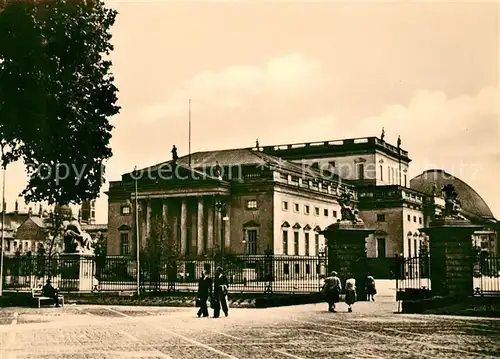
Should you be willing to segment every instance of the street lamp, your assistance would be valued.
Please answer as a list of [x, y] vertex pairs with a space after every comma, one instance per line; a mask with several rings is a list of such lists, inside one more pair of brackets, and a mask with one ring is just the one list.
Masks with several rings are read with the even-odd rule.
[[[0, 249], [0, 296], [4, 295], [3, 294], [3, 274], [4, 252], [4, 247], [5, 225], [5, 213], [6, 209], [5, 202], [5, 192], [6, 170], [6, 164], [2, 163], [3, 176], [2, 193], [2, 213], [1, 228], [2, 234], [1, 232]], [[1, 156], [0, 160], [3, 162], [4, 156], [4, 149], [5, 143], [1, 142]]]
[[2, 217], [1, 226], [2, 234], [1, 232], [0, 251], [0, 296], [4, 295], [3, 294], [3, 274], [4, 252], [4, 247], [5, 225], [5, 186], [6, 174], [6, 170], [5, 166], [2, 166], [3, 172], [2, 196]]
[[217, 200], [215, 204], [217, 211], [220, 212], [221, 216], [221, 220], [220, 224], [221, 224], [220, 232], [221, 240], [220, 238], [221, 248], [221, 265], [223, 265], [224, 254], [225, 248], [225, 226], [224, 221], [226, 221], [230, 218], [227, 217], [227, 205], [224, 201], [220, 200]]
[[137, 278], [137, 295], [140, 296], [140, 241], [139, 232], [138, 199], [138, 176], [137, 165], [134, 169], [135, 195], [135, 217], [136, 239], [136, 258], [137, 274], [136, 272]]

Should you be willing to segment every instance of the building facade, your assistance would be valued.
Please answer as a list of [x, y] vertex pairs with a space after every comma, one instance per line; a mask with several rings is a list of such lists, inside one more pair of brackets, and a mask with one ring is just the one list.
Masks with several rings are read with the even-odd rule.
[[[320, 232], [329, 225], [340, 220], [339, 197], [346, 192], [352, 193], [354, 203], [367, 227], [377, 230], [367, 240], [367, 255], [372, 258], [388, 258], [400, 254], [407, 257], [417, 256], [428, 239], [418, 231], [442, 210], [439, 194], [427, 191], [430, 182], [407, 178], [411, 160], [398, 139], [398, 145], [394, 146], [376, 137], [335, 141], [269, 146], [228, 150], [200, 152], [178, 158], [174, 148], [172, 160], [131, 173], [124, 174], [120, 181], [111, 182], [108, 193], [108, 232], [107, 249], [109, 255], [135, 256], [138, 238], [141, 246], [145, 246], [158, 222], [165, 223], [180, 255], [193, 258], [203, 258], [221, 250], [237, 254], [257, 255], [271, 252], [284, 255], [315, 256], [324, 250], [325, 241]], [[470, 207], [474, 201], [484, 201], [478, 196], [464, 202], [464, 213], [475, 221], [490, 225], [488, 243], [494, 238], [492, 250], [498, 251], [496, 220]], [[472, 190], [469, 186], [458, 189], [459, 196], [469, 197]], [[440, 189], [446, 181], [432, 184]]]

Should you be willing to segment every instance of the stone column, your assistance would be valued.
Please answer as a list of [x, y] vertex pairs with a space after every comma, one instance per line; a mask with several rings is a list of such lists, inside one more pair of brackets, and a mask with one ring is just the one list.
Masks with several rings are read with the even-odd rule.
[[231, 243], [230, 242], [231, 236], [230, 219], [229, 221], [230, 215], [230, 203], [227, 203], [227, 215], [226, 213], [227, 220], [223, 220], [222, 223], [222, 224], [224, 227], [224, 234], [225, 248], [226, 250], [230, 248]]
[[168, 211], [168, 204], [166, 199], [164, 199], [162, 205], [162, 214], [164, 223], [169, 223], [168, 220], [169, 216]]
[[146, 239], [149, 238], [151, 231], [151, 202], [148, 198], [148, 200], [146, 200]]
[[473, 294], [473, 275], [474, 255], [472, 239], [472, 233], [482, 227], [473, 225], [467, 220], [446, 217], [436, 220], [431, 223], [430, 227], [419, 230], [429, 235], [430, 239], [430, 263], [431, 291], [433, 295], [439, 296], [467, 297]]
[[142, 199], [139, 202], [140, 210], [139, 217], [140, 237], [140, 241], [143, 246], [146, 242], [147, 236], [147, 222], [146, 218], [147, 214], [147, 207], [146, 200]]
[[211, 251], [214, 247], [214, 210], [215, 210], [214, 206], [213, 201], [209, 201], [207, 207], [207, 251]]
[[204, 251], [204, 210], [203, 197], [199, 197], [198, 199], [197, 214], [197, 253], [199, 256], [203, 255]]
[[181, 216], [180, 220], [181, 224], [180, 232], [181, 250], [181, 254], [184, 255], [186, 254], [187, 238], [187, 201], [186, 199], [182, 199], [181, 206]]
[[367, 264], [366, 245], [365, 246], [366, 238], [375, 230], [366, 229], [363, 224], [346, 222], [338, 222], [331, 225], [324, 231], [319, 234], [323, 234], [327, 242], [328, 268], [328, 272], [336, 271], [342, 283], [342, 287], [345, 288], [345, 283], [349, 274], [353, 276], [356, 281], [356, 285], [358, 301], [366, 301], [366, 279], [368, 272]]

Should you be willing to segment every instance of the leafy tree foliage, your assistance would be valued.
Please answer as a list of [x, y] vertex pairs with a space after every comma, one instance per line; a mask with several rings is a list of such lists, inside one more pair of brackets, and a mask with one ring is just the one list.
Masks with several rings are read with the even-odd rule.
[[180, 257], [180, 253], [178, 244], [175, 240], [171, 228], [165, 220], [160, 216], [154, 216], [151, 221], [151, 228], [150, 235], [142, 249], [140, 254], [141, 262], [141, 266], [149, 278], [150, 288], [155, 291], [160, 291], [161, 275], [166, 273], [169, 285], [169, 290], [174, 285], [177, 275], [177, 264]]
[[77, 203], [97, 197], [103, 182], [103, 162], [113, 154], [109, 146], [112, 128], [109, 119], [119, 112], [114, 81], [108, 56], [112, 50], [110, 29], [114, 23], [117, 13], [97, 0], [18, 0], [0, 2], [0, 139], [8, 150], [1, 156], [5, 165], [19, 158], [23, 158], [29, 178], [28, 184], [23, 193], [27, 202], [47, 200], [51, 204], [55, 203], [66, 204], [72, 202]]

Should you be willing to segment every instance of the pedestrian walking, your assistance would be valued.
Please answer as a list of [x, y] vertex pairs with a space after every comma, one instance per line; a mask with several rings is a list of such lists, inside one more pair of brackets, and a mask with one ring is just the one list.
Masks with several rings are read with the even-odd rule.
[[228, 288], [229, 283], [227, 277], [225, 276], [221, 267], [218, 267], [216, 271], [216, 275], [214, 279], [214, 294], [212, 304], [213, 309], [214, 307], [214, 318], [218, 318], [220, 315], [221, 308], [227, 318], [228, 314], [228, 304], [227, 300]]
[[206, 271], [203, 271], [198, 283], [197, 304], [199, 307], [197, 314], [198, 317], [209, 317], [208, 308], [208, 301], [212, 296], [212, 281], [207, 275]]
[[328, 310], [331, 312], [336, 312], [335, 307], [336, 309], [336, 303], [340, 302], [340, 293], [342, 289], [342, 286], [339, 278], [337, 272], [332, 271], [329, 277], [326, 278], [323, 286], [322, 291], [328, 304]]
[[347, 276], [349, 277], [346, 281], [346, 293], [345, 302], [348, 306], [348, 312], [352, 312], [352, 305], [355, 303], [356, 299], [356, 282], [352, 275]]
[[369, 301], [374, 301], [374, 296], [377, 292], [375, 284], [375, 280], [374, 277], [369, 274], [367, 277], [366, 287], [367, 299]]

